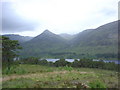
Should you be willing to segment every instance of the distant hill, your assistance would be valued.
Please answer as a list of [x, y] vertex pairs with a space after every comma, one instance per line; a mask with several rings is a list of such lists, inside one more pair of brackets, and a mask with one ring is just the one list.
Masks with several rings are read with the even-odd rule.
[[22, 44], [23, 48], [23, 49], [20, 54], [20, 55], [24, 57], [31, 56], [41, 57], [50, 58], [105, 58], [110, 59], [117, 58], [117, 54], [118, 48], [117, 49], [118, 41], [118, 21], [115, 21], [101, 26], [95, 29], [91, 29], [85, 30], [84, 31], [77, 34], [72, 37], [71, 35], [67, 34], [57, 35], [53, 33], [48, 30], [45, 30], [44, 32], [30, 40]]
[[4, 34], [6, 35], [2, 35], [8, 37], [12, 40], [17, 40], [21, 43], [31, 40], [33, 37], [26, 36], [22, 36], [14, 34]]

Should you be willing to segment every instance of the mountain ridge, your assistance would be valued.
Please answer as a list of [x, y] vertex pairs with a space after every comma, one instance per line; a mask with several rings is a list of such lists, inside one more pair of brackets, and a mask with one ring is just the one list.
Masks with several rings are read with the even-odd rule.
[[86, 58], [117, 58], [117, 46], [118, 40], [117, 42], [118, 32], [118, 21], [114, 21], [116, 22], [111, 22], [101, 26], [95, 29], [88, 29], [81, 32], [73, 36], [75, 37], [70, 39], [69, 35], [68, 34], [69, 39], [66, 39], [65, 36], [60, 36], [62, 35], [55, 34], [48, 30], [46, 30], [40, 34], [30, 40], [26, 42], [22, 43], [22, 47], [25, 48], [21, 51], [20, 55], [28, 57], [29, 56], [43, 57], [50, 58]]

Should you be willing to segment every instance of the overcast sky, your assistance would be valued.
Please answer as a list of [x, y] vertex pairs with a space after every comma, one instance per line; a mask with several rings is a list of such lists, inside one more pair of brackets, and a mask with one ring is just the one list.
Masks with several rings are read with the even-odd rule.
[[57, 34], [62, 33], [75, 34], [82, 31], [87, 29], [91, 29], [99, 27], [99, 26], [110, 22], [115, 21], [118, 19], [118, 1], [120, 0], [2, 0], [1, 4], [2, 2], [2, 17], [0, 17], [0, 18], [2, 21], [2, 32], [7, 34], [10, 33], [18, 34], [28, 36], [35, 36], [39, 34], [45, 30], [46, 29], [50, 30], [52, 32]]

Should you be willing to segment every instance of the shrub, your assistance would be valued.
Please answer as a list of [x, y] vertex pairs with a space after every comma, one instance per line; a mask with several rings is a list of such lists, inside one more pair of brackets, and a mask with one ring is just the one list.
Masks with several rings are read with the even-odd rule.
[[96, 80], [97, 81], [93, 81], [89, 83], [89, 87], [92, 88], [106, 88], [106, 86], [103, 82]]
[[70, 71], [74, 69], [70, 66], [67, 66], [67, 65], [63, 68], [68, 71]]
[[6, 68], [3, 70], [3, 74], [23, 74], [27, 72], [24, 70], [24, 68], [18, 66], [18, 67], [14, 65], [13, 67], [12, 65], [10, 69]]

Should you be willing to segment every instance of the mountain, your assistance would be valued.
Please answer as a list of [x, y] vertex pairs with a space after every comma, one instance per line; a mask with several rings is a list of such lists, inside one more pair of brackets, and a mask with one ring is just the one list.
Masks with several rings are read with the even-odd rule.
[[2, 35], [8, 37], [12, 40], [17, 40], [21, 43], [31, 40], [33, 37], [26, 36], [22, 36], [14, 34], [4, 34], [6, 35]]
[[22, 53], [33, 56], [38, 56], [36, 55], [41, 56], [42, 55], [43, 56], [55, 53], [55, 50], [57, 52], [58, 51], [65, 48], [67, 44], [66, 40], [60, 36], [53, 33], [48, 30], [45, 30], [44, 32], [30, 40], [30, 41], [23, 43], [22, 46], [24, 49]]
[[[20, 54], [20, 55], [24, 57], [33, 56], [45, 58], [104, 58], [111, 59], [112, 58], [116, 59], [118, 55], [117, 56], [118, 50], [118, 21], [114, 21], [114, 22], [109, 23], [101, 26], [95, 29], [88, 29], [75, 35], [71, 39], [71, 36], [66, 34], [62, 35], [57, 35], [53, 33], [48, 30], [46, 30], [42, 33], [39, 35], [28, 41], [23, 43], [22, 45], [23, 49]], [[68, 38], [70, 39], [65, 39]]]
[[66, 41], [63, 39], [63, 38], [58, 35], [57, 35], [53, 33], [48, 30], [45, 30], [44, 32], [37, 36], [32, 39], [31, 42], [36, 42], [40, 41], [40, 43], [43, 43], [45, 41], [55, 43], [56, 42], [57, 43]]

